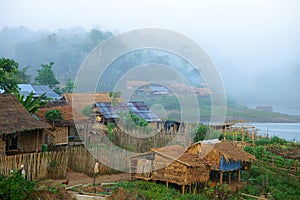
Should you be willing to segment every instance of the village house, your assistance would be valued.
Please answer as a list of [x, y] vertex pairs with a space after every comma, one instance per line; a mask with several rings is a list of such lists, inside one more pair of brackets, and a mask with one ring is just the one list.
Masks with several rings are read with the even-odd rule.
[[151, 148], [149, 152], [144, 153], [129, 157], [129, 166], [130, 174], [131, 178], [146, 180], [159, 181], [165, 182], [167, 187], [169, 183], [173, 183], [181, 186], [183, 194], [186, 186], [197, 183], [203, 183], [209, 181], [210, 163], [204, 158], [200, 158], [198, 155], [186, 152], [184, 147], [179, 145], [173, 145], [160, 148]]
[[31, 115], [23, 106], [17, 99], [14, 95], [6, 94], [1, 94], [0, 97], [0, 155], [8, 155], [22, 153], [33, 152], [37, 152], [42, 150], [42, 145], [49, 143], [52, 137], [51, 133], [46, 129], [51, 128], [49, 124], [38, 120]]
[[186, 152], [198, 155], [202, 158], [206, 158], [211, 164], [211, 175], [216, 173], [219, 177], [219, 182], [223, 184], [223, 177], [224, 173], [228, 173], [228, 183], [231, 183], [231, 173], [237, 173], [238, 181], [239, 183], [241, 180], [241, 170], [249, 170], [253, 161], [254, 161], [256, 157], [246, 152], [242, 149], [237, 147], [237, 145], [232, 141], [205, 140], [207, 141], [201, 141], [197, 143], [191, 145]]
[[18, 84], [18, 86], [20, 89], [20, 95], [22, 95], [26, 98], [32, 91], [34, 97], [38, 97], [45, 93], [46, 98], [50, 99], [50, 101], [53, 101], [61, 99], [61, 96], [52, 90], [49, 86], [45, 85], [41, 85], [23, 84]]
[[111, 105], [113, 104], [109, 102], [98, 102], [94, 103], [92, 108], [94, 109], [95, 115], [100, 116], [101, 120], [99, 121], [105, 124], [119, 120], [122, 124], [122, 114], [126, 114], [130, 112], [131, 113], [142, 119], [143, 119], [147, 122], [152, 126], [157, 127], [157, 123], [163, 121], [154, 113], [153, 113], [145, 103], [141, 101], [136, 101], [138, 102], [128, 102], [127, 104], [123, 102], [119, 102], [115, 105]]
[[130, 177], [134, 179], [150, 180], [155, 181], [164, 181], [168, 187], [168, 183], [173, 183], [182, 186], [182, 192], [184, 192], [186, 186], [197, 183], [203, 183], [209, 181], [216, 181], [214, 175], [219, 175], [217, 179], [222, 184], [224, 180], [223, 176], [224, 172], [228, 174], [228, 183], [231, 183], [231, 172], [236, 173], [238, 181], [239, 183], [241, 180], [241, 170], [249, 170], [252, 163], [256, 158], [252, 155], [247, 153], [242, 149], [234, 145], [232, 141], [206, 140], [193, 144], [187, 148], [179, 145], [167, 146], [160, 148], [151, 148], [149, 152], [147, 152], [131, 156], [128, 158], [129, 164]]
[[75, 111], [76, 110], [73, 111], [72, 107], [65, 101], [63, 100], [59, 100], [61, 101], [53, 101], [48, 102], [46, 106], [41, 107], [37, 112], [36, 114], [40, 120], [52, 124], [52, 122], [47, 120], [45, 116], [46, 116], [47, 111], [53, 110], [57, 110], [61, 111], [63, 119], [54, 121], [54, 127], [52, 127], [52, 131], [55, 137], [54, 138], [54, 145], [80, 144], [81, 144], [80, 136], [78, 134], [77, 130], [75, 126], [75, 122], [74, 115], [75, 113], [76, 119], [76, 123], [78, 127], [77, 128], [83, 128], [89, 124], [91, 123], [91, 122], [88, 117], [79, 112]]

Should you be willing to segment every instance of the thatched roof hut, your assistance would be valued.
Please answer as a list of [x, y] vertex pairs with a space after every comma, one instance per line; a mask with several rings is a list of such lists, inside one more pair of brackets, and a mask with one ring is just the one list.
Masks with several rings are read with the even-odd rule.
[[21, 104], [14, 95], [5, 94], [1, 94], [0, 97], [0, 154], [4, 155], [10, 152], [12, 153], [25, 152], [39, 151], [43, 143], [45, 143], [45, 129], [50, 128], [49, 124], [38, 120], [33, 117]]
[[237, 147], [234, 143], [233, 141], [220, 141], [210, 142], [202, 141], [192, 145], [188, 148], [187, 152], [195, 154], [197, 154], [201, 157], [204, 157], [208, 159], [212, 165], [212, 169], [218, 170], [222, 169], [222, 164], [221, 162], [223, 158], [226, 163], [235, 162], [250, 162], [254, 160], [255, 160], [255, 156], [252, 155], [246, 152], [242, 149]]
[[183, 186], [183, 191], [185, 185], [189, 185], [194, 183], [205, 182], [209, 180], [209, 173], [210, 169], [209, 162], [205, 159], [201, 159], [198, 155], [190, 153], [185, 152], [185, 148], [181, 146], [177, 145], [168, 146], [161, 148], [154, 148], [150, 149], [150, 152], [144, 153], [130, 158], [130, 165], [131, 173], [136, 173], [134, 177], [139, 179], [164, 181], [168, 186], [168, 183], [174, 183]]
[[233, 141], [220, 141], [214, 140], [212, 141], [203, 141], [196, 143], [192, 145], [188, 148], [187, 152], [192, 153], [198, 155], [202, 158], [206, 158], [211, 164], [211, 170], [218, 171], [221, 173], [220, 182], [222, 182], [223, 171], [224, 172], [238, 171], [238, 176], [240, 181], [240, 169], [249, 169], [251, 166], [251, 162], [255, 160], [255, 156], [252, 155], [246, 152], [242, 149], [237, 147]]
[[8, 134], [39, 129], [49, 128], [50, 126], [49, 124], [38, 120], [33, 117], [23, 106], [17, 99], [14, 95], [5, 94], [1, 94], [0, 97], [0, 135]]

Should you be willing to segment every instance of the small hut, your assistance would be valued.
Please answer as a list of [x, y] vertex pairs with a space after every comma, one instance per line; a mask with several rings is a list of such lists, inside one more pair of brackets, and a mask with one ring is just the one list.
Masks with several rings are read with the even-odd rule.
[[1, 94], [0, 97], [0, 155], [5, 155], [21, 153], [30, 152], [37, 152], [42, 150], [42, 144], [49, 142], [47, 138], [49, 138], [49, 132], [47, 132], [47, 128], [51, 128], [49, 124], [38, 120], [31, 115], [23, 106], [17, 99], [14, 95], [5, 94]]
[[75, 127], [74, 116], [74, 114], [76, 118], [76, 122], [79, 126], [81, 124], [86, 125], [90, 123], [92, 123], [91, 122], [88, 117], [87, 117], [81, 113], [76, 111], [73, 111], [71, 106], [65, 101], [63, 100], [59, 100], [61, 101], [56, 101], [48, 102], [48, 103], [45, 107], [40, 108], [36, 114], [40, 120], [44, 121], [45, 122], [49, 122], [45, 117], [47, 111], [52, 110], [57, 110], [61, 111], [63, 119], [58, 121], [54, 121], [54, 125], [55, 127], [53, 131], [55, 138], [54, 145], [58, 145], [75, 144], [81, 144], [80, 138]]
[[201, 159], [198, 155], [190, 153], [185, 152], [185, 148], [181, 146], [178, 145], [168, 146], [161, 148], [152, 148], [149, 152], [138, 155], [130, 158], [130, 171], [134, 178], [146, 180], [161, 181], [166, 182], [167, 188], [169, 183], [173, 183], [182, 186], [182, 193], [185, 189], [185, 186], [197, 183], [207, 182], [209, 179], [209, 175], [210, 167], [208, 161], [205, 159]]
[[192, 145], [188, 148], [187, 152], [192, 153], [198, 155], [203, 158], [206, 158], [211, 164], [211, 170], [214, 172], [219, 172], [220, 176], [220, 183], [224, 182], [223, 181], [223, 173], [228, 171], [228, 175], [229, 179], [228, 182], [231, 183], [231, 172], [237, 172], [238, 176], [239, 183], [241, 177], [240, 173], [242, 169], [246, 170], [250, 169], [252, 161], [256, 160], [254, 156], [246, 152], [242, 149], [237, 147], [233, 141], [225, 141], [211, 140], [209, 141], [203, 141], [196, 143]]

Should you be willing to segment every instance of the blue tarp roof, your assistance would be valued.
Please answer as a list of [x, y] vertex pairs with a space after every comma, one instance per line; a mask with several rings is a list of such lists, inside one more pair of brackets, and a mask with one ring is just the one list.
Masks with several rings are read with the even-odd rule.
[[140, 101], [141, 102], [128, 102], [130, 103], [126, 104], [123, 102], [117, 103], [117, 105], [112, 108], [111, 103], [107, 102], [99, 102], [95, 103], [95, 105], [98, 109], [100, 113], [102, 113], [105, 118], [108, 119], [115, 118], [119, 118], [120, 113], [131, 112], [141, 118], [146, 120], [148, 122], [161, 121], [161, 120], [157, 115], [153, 113], [145, 103]]

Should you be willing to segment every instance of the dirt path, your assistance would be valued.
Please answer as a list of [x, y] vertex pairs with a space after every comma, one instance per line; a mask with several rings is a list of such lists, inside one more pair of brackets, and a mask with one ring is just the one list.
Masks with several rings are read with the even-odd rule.
[[[47, 185], [51, 184], [59, 184], [61, 183], [67, 179], [69, 180], [69, 182], [68, 186], [72, 186], [82, 184], [92, 184], [94, 179], [82, 173], [70, 172], [68, 172], [66, 176], [66, 179], [46, 180], [40, 181], [40, 184], [44, 184], [47, 183]], [[129, 174], [127, 173], [118, 173], [120, 174], [115, 174], [98, 176], [95, 181], [95, 183], [105, 183], [121, 181], [129, 180]]]
[[[69, 172], [67, 175], [67, 179], [69, 179], [69, 186], [71, 186], [81, 184], [86, 184], [90, 183], [92, 184], [94, 179], [84, 174], [80, 173], [73, 172]], [[129, 174], [127, 173], [122, 173], [118, 174], [115, 174], [98, 176], [95, 181], [95, 183], [105, 183], [121, 181], [129, 180]]]

